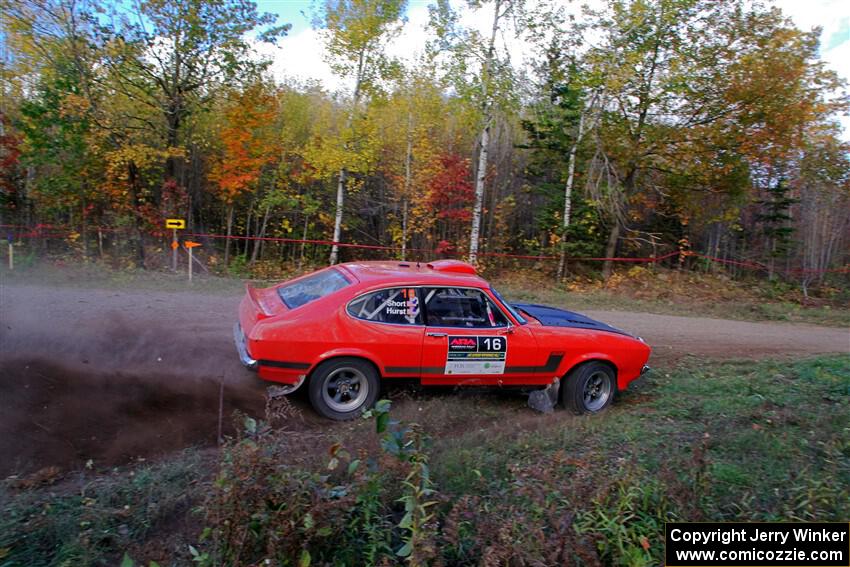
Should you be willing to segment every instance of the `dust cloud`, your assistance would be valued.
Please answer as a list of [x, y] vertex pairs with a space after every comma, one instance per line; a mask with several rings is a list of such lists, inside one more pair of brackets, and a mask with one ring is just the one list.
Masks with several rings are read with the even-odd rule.
[[189, 300], [188, 294], [144, 293], [125, 294], [107, 290], [78, 290], [29, 286], [3, 289], [0, 298], [0, 455], [0, 478], [53, 466], [64, 470], [82, 467], [91, 459], [97, 468], [125, 463], [141, 458], [148, 458], [193, 445], [213, 444], [217, 441], [220, 394], [223, 386], [223, 423], [229, 428], [233, 410], [261, 416], [265, 401], [263, 383], [240, 365], [230, 338], [230, 326], [235, 316], [237, 298], [207, 298], [201, 302]]

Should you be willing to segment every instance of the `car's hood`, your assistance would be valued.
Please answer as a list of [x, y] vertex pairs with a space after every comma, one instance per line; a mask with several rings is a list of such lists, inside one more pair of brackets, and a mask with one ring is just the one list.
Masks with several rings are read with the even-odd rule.
[[633, 335], [610, 325], [590, 318], [581, 314], [548, 306], [534, 304], [512, 303], [513, 306], [524, 311], [536, 319], [544, 326], [564, 327], [577, 328], [610, 332], [632, 337]]

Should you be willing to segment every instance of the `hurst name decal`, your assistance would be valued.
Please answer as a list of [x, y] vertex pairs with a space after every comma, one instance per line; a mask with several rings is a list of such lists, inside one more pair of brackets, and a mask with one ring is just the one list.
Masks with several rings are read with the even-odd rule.
[[445, 374], [504, 374], [507, 349], [507, 336], [448, 336], [448, 344]]

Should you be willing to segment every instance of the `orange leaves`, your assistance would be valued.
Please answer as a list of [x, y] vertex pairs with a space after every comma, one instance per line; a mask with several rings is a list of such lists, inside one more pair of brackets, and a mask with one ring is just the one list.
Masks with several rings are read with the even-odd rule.
[[232, 97], [224, 111], [224, 125], [219, 134], [219, 139], [222, 149], [221, 154], [212, 163], [209, 179], [218, 186], [220, 198], [230, 205], [238, 196], [252, 188], [258, 181], [264, 167], [272, 163], [281, 151], [274, 128], [277, 106], [274, 95], [266, 91], [264, 85], [254, 85]]

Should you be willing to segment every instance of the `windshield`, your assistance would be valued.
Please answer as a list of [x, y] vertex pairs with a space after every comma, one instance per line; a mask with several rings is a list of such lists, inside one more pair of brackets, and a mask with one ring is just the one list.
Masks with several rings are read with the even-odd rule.
[[516, 320], [518, 322], [523, 325], [527, 324], [527, 320], [520, 314], [518, 310], [514, 308], [511, 304], [507, 302], [501, 294], [493, 287], [490, 288], [491, 291]]
[[288, 308], [293, 309], [337, 291], [351, 284], [336, 268], [316, 273], [298, 281], [278, 288], [278, 293], [284, 303]]

